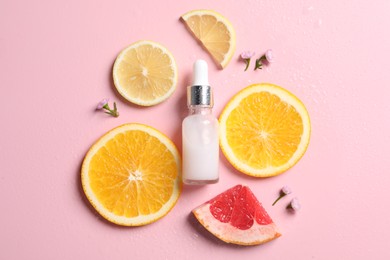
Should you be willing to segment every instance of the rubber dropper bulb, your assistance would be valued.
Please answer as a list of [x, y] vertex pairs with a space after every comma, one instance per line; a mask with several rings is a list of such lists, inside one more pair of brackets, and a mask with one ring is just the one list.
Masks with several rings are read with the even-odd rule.
[[209, 85], [208, 76], [208, 66], [206, 61], [199, 59], [193, 64], [193, 84], [191, 85], [196, 86], [196, 85], [200, 86], [207, 86]]

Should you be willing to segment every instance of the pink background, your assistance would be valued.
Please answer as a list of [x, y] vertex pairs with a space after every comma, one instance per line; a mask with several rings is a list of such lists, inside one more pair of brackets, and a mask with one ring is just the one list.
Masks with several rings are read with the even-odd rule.
[[[0, 185], [1, 210], [0, 219], [0, 259], [265, 259], [389, 259], [390, 205], [389, 196], [390, 172], [389, 161], [390, 147], [390, 39], [389, 28], [390, 0], [329, 1], [309, 0], [289, 1], [261, 0], [241, 1], [130, 1], [126, 0], [102, 1], [40, 1], [0, 0], [0, 82], [1, 86]], [[223, 107], [233, 94], [251, 83], [269, 82], [282, 86], [296, 94], [306, 105], [312, 120], [312, 139], [306, 154], [297, 165], [283, 175], [267, 179], [256, 179], [245, 176], [232, 168], [222, 156], [220, 164], [220, 180], [218, 184], [195, 188], [186, 186], [176, 206], [164, 219], [147, 226], [136, 228], [119, 227], [106, 222], [89, 206], [80, 187], [80, 167], [86, 151], [105, 132], [124, 123], [137, 122], [151, 125], [168, 135], [181, 151], [181, 122], [187, 112], [185, 105], [185, 86], [190, 83], [192, 62], [198, 58], [206, 59], [210, 68], [210, 81], [215, 91], [215, 114], [219, 115]], [[238, 183], [249, 185], [281, 229], [283, 236], [265, 245], [253, 247], [239, 247], [221, 243], [206, 232], [188, 215], [192, 209], [222, 191]], [[111, 73], [113, 62], [121, 49], [142, 38], [157, 41], [172, 51], [179, 67], [179, 85], [173, 96], [159, 106], [142, 108], [131, 105], [121, 98], [113, 88]], [[199, 8], [214, 9], [229, 18], [237, 31], [237, 48], [234, 58], [225, 70], [218, 70], [204, 50], [198, 45], [178, 19], [186, 11]], [[269, 48], [274, 50], [276, 62], [261, 71], [243, 71], [244, 64], [237, 59], [241, 51], [252, 50], [260, 54]], [[121, 115], [115, 119], [93, 109], [104, 96], [116, 101]], [[295, 192], [272, 208], [271, 204], [281, 187], [287, 183]], [[284, 207], [295, 195], [301, 200], [302, 210], [295, 215], [286, 213]]]

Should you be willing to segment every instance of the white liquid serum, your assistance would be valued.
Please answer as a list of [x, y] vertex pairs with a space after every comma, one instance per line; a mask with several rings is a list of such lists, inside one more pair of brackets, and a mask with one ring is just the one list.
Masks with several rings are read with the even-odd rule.
[[219, 128], [218, 120], [212, 115], [213, 99], [213, 93], [208, 81], [208, 68], [207, 63], [203, 60], [198, 60], [194, 63], [193, 70], [193, 84], [187, 88], [187, 103], [189, 110], [189, 115], [184, 119], [182, 124], [183, 166], [183, 183], [190, 185], [199, 185], [215, 183], [219, 180]]

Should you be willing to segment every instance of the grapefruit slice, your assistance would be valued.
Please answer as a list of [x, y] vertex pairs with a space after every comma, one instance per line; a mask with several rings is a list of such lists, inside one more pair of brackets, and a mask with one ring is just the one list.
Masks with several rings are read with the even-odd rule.
[[198, 207], [192, 211], [195, 216], [202, 225], [212, 234], [225, 242], [241, 245], [258, 245], [273, 240], [281, 235], [273, 221], [249, 188], [240, 184], [229, 189], [207, 202]]

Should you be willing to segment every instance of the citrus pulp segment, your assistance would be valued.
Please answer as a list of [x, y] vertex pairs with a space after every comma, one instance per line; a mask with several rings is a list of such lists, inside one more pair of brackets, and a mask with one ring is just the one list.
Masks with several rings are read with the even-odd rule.
[[82, 186], [87, 198], [96, 210], [106, 219], [118, 225], [131, 226], [138, 226], [147, 224], [155, 221], [166, 215], [174, 206], [181, 192], [181, 166], [179, 154], [174, 144], [163, 134], [154, 128], [140, 124], [125, 124], [110, 131], [100, 138], [89, 150], [83, 162], [81, 174]]
[[285, 171], [297, 163], [305, 152], [309, 143], [311, 129], [309, 116], [305, 107], [301, 101], [291, 93], [284, 89], [272, 84], [265, 83], [261, 84], [254, 84], [242, 90], [232, 98], [223, 110], [220, 116], [220, 146], [225, 156], [234, 167], [245, 174], [257, 177], [267, 177], [276, 175]]
[[193, 10], [181, 16], [182, 19], [189, 30], [200, 42], [209, 53], [218, 65], [222, 68], [226, 67], [234, 55], [236, 44], [236, 36], [235, 31], [230, 21], [220, 14], [211, 10]]
[[162, 102], [172, 95], [176, 88], [178, 75], [176, 63], [172, 54], [166, 48], [159, 44], [151, 41], [139, 41], [125, 48], [117, 57], [113, 67], [113, 76], [114, 84], [119, 93], [127, 100], [135, 104], [143, 106], [151, 106]]
[[200, 223], [211, 233], [223, 241], [229, 243], [244, 245], [255, 245], [267, 242], [281, 236], [276, 225], [248, 187], [241, 185], [236, 185], [193, 210], [193, 213]]

